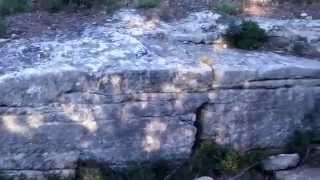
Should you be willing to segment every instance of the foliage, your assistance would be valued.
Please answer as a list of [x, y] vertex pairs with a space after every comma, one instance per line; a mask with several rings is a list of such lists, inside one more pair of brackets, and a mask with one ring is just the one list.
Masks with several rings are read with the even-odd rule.
[[166, 161], [159, 161], [151, 165], [146, 163], [144, 164], [133, 163], [125, 170], [116, 171], [109, 168], [103, 168], [103, 165], [95, 164], [94, 162], [82, 164], [78, 170], [78, 179], [81, 180], [89, 179], [96, 180], [106, 179], [117, 180], [164, 180], [162, 179], [171, 180], [192, 180], [196, 177], [201, 176], [212, 176], [219, 172], [235, 173], [240, 171], [241, 169], [261, 161], [265, 157], [266, 153], [261, 150], [241, 154], [227, 147], [222, 147], [210, 142], [206, 141], [201, 143], [191, 158], [187, 161], [181, 164], [172, 165]]
[[8, 180], [10, 178], [6, 177], [6, 176], [3, 172], [0, 171], [0, 180]]
[[320, 144], [320, 134], [313, 131], [295, 131], [292, 137], [291, 136], [291, 141], [287, 143], [286, 149], [287, 153], [299, 153], [300, 156], [303, 157], [303, 163], [307, 163], [308, 165], [319, 166], [320, 164], [320, 151], [315, 147], [318, 147], [314, 145]]
[[193, 158], [193, 166], [197, 167], [196, 172], [201, 174], [203, 173], [207, 174], [211, 171], [223, 171], [231, 173], [237, 172], [243, 168], [247, 166], [251, 165], [260, 161], [265, 157], [267, 153], [262, 150], [257, 150], [241, 154], [235, 151], [231, 148], [226, 147], [222, 147], [210, 142], [203, 142], [199, 148], [196, 152]]
[[105, 3], [106, 11], [107, 13], [111, 13], [118, 9], [119, 7], [119, 1], [117, 0], [105, 0], [104, 3]]
[[235, 5], [236, 4], [226, 3], [220, 3], [222, 4], [218, 4], [215, 8], [219, 13], [230, 15], [235, 15], [240, 13], [240, 8]]
[[0, 16], [0, 38], [3, 37], [6, 33], [6, 29], [7, 29], [4, 21]]
[[166, 174], [168, 174], [170, 169], [168, 164], [164, 161], [160, 161], [157, 163], [155, 163], [151, 165], [144, 165], [135, 163], [131, 163], [127, 169], [123, 170], [118, 170], [116, 171], [109, 168], [107, 168], [102, 165], [96, 164], [92, 162], [82, 164], [78, 170], [78, 174], [79, 180], [83, 180], [87, 179], [94, 180], [102, 180], [106, 179], [115, 180], [161, 180], [165, 178]]
[[51, 12], [55, 12], [61, 10], [65, 5], [65, 1], [63, 0], [45, 0], [47, 1], [42, 0], [40, 3], [40, 6], [45, 9]]
[[39, 3], [39, 7], [43, 9], [47, 10], [51, 12], [55, 12], [60, 10], [66, 7], [84, 8], [90, 8], [94, 6], [95, 5], [105, 6], [107, 11], [108, 12], [112, 12], [119, 7], [118, 6], [119, 1], [117, 0], [40, 0]]
[[143, 8], [152, 8], [156, 7], [160, 4], [160, 0], [139, 0], [137, 1], [138, 7]]
[[91, 8], [95, 2], [96, 1], [98, 0], [66, 0], [69, 4], [72, 3], [70, 4], [74, 4], [80, 7], [82, 7]]
[[301, 155], [306, 155], [304, 154], [308, 151], [307, 150], [312, 143], [313, 139], [313, 134], [310, 132], [304, 132], [296, 131], [293, 136], [291, 141], [287, 144], [286, 148], [289, 153], [298, 153]]
[[233, 46], [241, 49], [252, 50], [257, 49], [263, 45], [268, 39], [267, 33], [261, 28], [259, 26], [256, 22], [250, 21], [243, 21], [240, 25], [236, 25], [234, 24], [230, 25], [230, 26], [225, 35], [225, 38], [228, 43]]
[[0, 0], [0, 16], [12, 14], [19, 12], [22, 12], [28, 10], [30, 6], [27, 0]]

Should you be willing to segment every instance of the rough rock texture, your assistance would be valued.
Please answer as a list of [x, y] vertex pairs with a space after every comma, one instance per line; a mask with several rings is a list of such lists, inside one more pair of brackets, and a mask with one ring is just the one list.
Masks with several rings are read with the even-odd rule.
[[293, 170], [281, 171], [276, 172], [276, 180], [319, 180], [320, 178], [320, 170], [319, 168], [315, 168], [304, 166]]
[[266, 30], [271, 37], [270, 40], [271, 48], [280, 50], [284, 50], [300, 55], [305, 55], [313, 57], [320, 57], [320, 38], [319, 34], [320, 20], [307, 20], [303, 19], [297, 20], [283, 20], [260, 18], [250, 18], [259, 23], [260, 26]]
[[299, 154], [278, 154], [280, 155], [271, 156], [266, 159], [262, 161], [262, 166], [264, 170], [269, 171], [274, 171], [283, 170], [295, 167], [297, 166], [300, 160], [300, 158]]
[[[12, 40], [1, 45], [0, 50], [0, 130], [0, 169], [8, 174], [31, 173], [46, 175], [51, 172], [66, 172], [71, 176], [79, 161], [93, 160], [109, 166], [118, 167], [133, 161], [179, 160], [189, 158], [198, 133], [202, 138], [209, 138], [223, 145], [229, 145], [241, 151], [257, 148], [269, 148], [283, 146], [295, 130], [320, 130], [320, 62], [308, 59], [260, 52], [255, 53], [235, 50], [213, 49], [211, 45], [197, 44], [203, 43], [221, 30], [216, 23], [220, 16], [207, 12], [193, 14], [185, 20], [168, 24], [155, 19], [148, 19], [139, 15], [133, 10], [122, 10], [112, 18], [107, 18], [104, 26], [88, 25], [81, 33], [65, 32], [54, 37], [44, 36], [31, 39]], [[177, 40], [177, 35], [186, 37], [195, 31], [201, 35], [201, 40], [187, 40], [188, 43]], [[197, 119], [201, 127], [194, 126]], [[192, 24], [194, 31], [189, 31]]]

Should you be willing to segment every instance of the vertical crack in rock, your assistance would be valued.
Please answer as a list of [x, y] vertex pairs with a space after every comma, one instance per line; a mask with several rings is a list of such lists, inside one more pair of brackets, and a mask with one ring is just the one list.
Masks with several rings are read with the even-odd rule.
[[195, 128], [196, 126], [197, 131], [195, 136], [195, 140], [194, 144], [192, 148], [192, 155], [194, 154], [196, 150], [199, 146], [201, 143], [201, 138], [203, 127], [202, 121], [203, 117], [203, 110], [208, 104], [208, 102], [206, 102], [204, 103], [196, 109], [195, 113], [196, 115], [196, 119], [194, 123]]

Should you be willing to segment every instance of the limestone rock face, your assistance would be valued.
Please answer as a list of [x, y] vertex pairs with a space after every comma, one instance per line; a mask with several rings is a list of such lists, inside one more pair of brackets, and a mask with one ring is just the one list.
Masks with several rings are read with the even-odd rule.
[[[133, 161], [146, 162], [161, 160], [179, 161], [188, 158], [198, 137], [211, 139], [222, 145], [230, 145], [238, 150], [243, 151], [255, 148], [270, 148], [283, 146], [295, 130], [320, 130], [320, 62], [308, 59], [262, 52], [250, 52], [219, 49], [212, 49], [212, 45], [199, 44], [194, 41], [184, 43], [173, 38], [175, 34], [184, 32], [174, 28], [190, 29], [191, 17], [179, 22], [167, 23], [154, 19], [149, 19], [140, 15], [134, 10], [121, 10], [112, 17], [107, 18], [104, 26], [88, 25], [81, 33], [76, 35], [72, 32], [65, 32], [54, 37], [44, 35], [36, 38], [11, 40], [1, 45], [0, 50], [0, 170], [9, 174], [32, 174], [36, 177], [45, 176], [49, 173], [71, 176], [80, 161], [94, 161], [111, 167], [122, 167]], [[195, 31], [209, 24], [207, 17], [215, 17], [215, 15], [206, 13], [190, 15], [198, 20], [193, 24]], [[211, 26], [209, 33], [221, 31], [217, 26]], [[196, 129], [195, 121], [200, 121], [202, 131]], [[186, 38], [192, 31], [185, 31]]]
[[241, 54], [233, 52], [229, 52], [217, 57], [212, 57], [216, 63], [213, 67], [215, 74], [215, 80], [213, 84], [214, 90], [209, 93], [210, 102], [203, 108], [201, 113], [202, 135], [204, 139], [214, 139], [218, 144], [229, 145], [240, 151], [244, 151], [257, 148], [272, 147], [280, 147], [286, 144], [295, 131], [313, 130], [317, 131], [319, 124], [319, 105], [320, 95], [318, 62], [314, 61], [307, 61], [293, 57], [286, 57], [268, 53], [264, 54], [260, 53]]
[[279, 180], [316, 180], [320, 179], [320, 170], [319, 168], [315, 168], [304, 166], [305, 167], [300, 167], [296, 169], [284, 171], [278, 171], [276, 174], [276, 179]]

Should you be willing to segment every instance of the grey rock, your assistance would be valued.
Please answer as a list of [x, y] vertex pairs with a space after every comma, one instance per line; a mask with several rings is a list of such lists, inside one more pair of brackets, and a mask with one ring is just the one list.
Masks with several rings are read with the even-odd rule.
[[318, 168], [303, 166], [292, 170], [280, 171], [276, 172], [276, 179], [279, 180], [319, 180], [320, 178], [320, 169]]
[[300, 160], [300, 158], [299, 154], [278, 154], [280, 155], [271, 156], [262, 161], [262, 166], [264, 170], [269, 171], [276, 171], [283, 170], [295, 167], [297, 166]]
[[320, 39], [318, 35], [320, 20], [312, 20], [312, 18], [306, 14], [302, 17], [307, 19], [282, 20], [263, 18], [253, 18], [252, 20], [258, 22], [261, 27], [264, 28], [271, 37], [270, 42], [271, 45], [270, 48], [278, 49], [288, 51], [299, 55], [303, 55], [315, 57], [320, 57], [320, 53], [319, 49], [320, 45]]
[[14, 180], [24, 180], [28, 179], [37, 180], [46, 180], [55, 179], [57, 180], [72, 179], [76, 178], [76, 173], [74, 169], [70, 169], [72, 170], [60, 170], [42, 171], [24, 170], [18, 171], [12, 170], [8, 171], [4, 171], [5, 177], [3, 178], [10, 178]]
[[[76, 37], [67, 31], [54, 38], [45, 35], [28, 39], [17, 39], [4, 43], [0, 48], [0, 170], [8, 173], [12, 170], [40, 174], [52, 171], [75, 170], [79, 161], [95, 161], [101, 164], [115, 168], [127, 166], [130, 161], [153, 162], [160, 160], [178, 161], [187, 159], [191, 154], [198, 132], [201, 138], [214, 140], [219, 144], [228, 145], [242, 151], [258, 148], [282, 147], [290, 138], [295, 130], [310, 130], [319, 131], [320, 104], [320, 62], [309, 59], [263, 52], [249, 52], [230, 49], [220, 50], [212, 49], [212, 45], [196, 44], [199, 40], [185, 44], [174, 39], [176, 33], [188, 36], [195, 30], [204, 34], [201, 41], [212, 35], [217, 36], [224, 29], [214, 25], [218, 16], [208, 12], [192, 14], [188, 18], [170, 23], [155, 20], [151, 21], [134, 10], [121, 10], [112, 17], [109, 17], [105, 25], [96, 26], [89, 25]], [[197, 119], [204, 131], [198, 131], [196, 124]]]
[[317, 120], [319, 109], [320, 87], [309, 88], [295, 87], [296, 88], [262, 89], [239, 89], [217, 90], [210, 95], [212, 103], [203, 108], [202, 113], [202, 119], [203, 131], [202, 138], [207, 139], [214, 139], [218, 144], [231, 146], [240, 151], [245, 151], [258, 148], [279, 147], [283, 147], [290, 139], [295, 130], [301, 131], [308, 130], [318, 131], [319, 123]]
[[215, 180], [213, 178], [206, 176], [202, 176], [204, 177], [195, 178], [194, 180]]
[[193, 13], [183, 20], [175, 24], [174, 29], [171, 29], [169, 34], [169, 38], [175, 41], [176, 41], [199, 44], [211, 44], [221, 36], [226, 30], [228, 26], [225, 24], [219, 23], [219, 21], [222, 17], [221, 15], [212, 13], [211, 11], [205, 11], [203, 12]]

